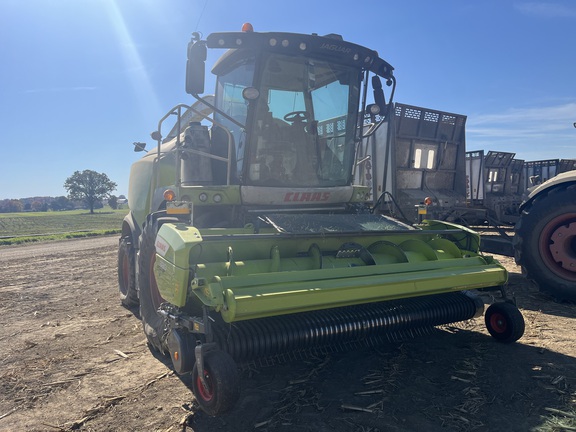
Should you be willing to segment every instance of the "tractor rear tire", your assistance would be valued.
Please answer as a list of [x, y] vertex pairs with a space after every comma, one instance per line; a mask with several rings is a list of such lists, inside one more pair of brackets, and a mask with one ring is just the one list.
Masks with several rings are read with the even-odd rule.
[[521, 313], [515, 305], [505, 302], [495, 303], [488, 307], [485, 314], [485, 323], [489, 332], [498, 342], [509, 343], [515, 342], [523, 336], [525, 328], [525, 322]]
[[576, 301], [576, 184], [568, 187], [551, 189], [540, 196], [536, 197], [533, 203], [523, 210], [520, 220], [516, 225], [514, 240], [515, 257], [517, 264], [521, 265], [528, 278], [533, 280], [538, 284], [540, 291], [545, 292], [560, 300], [567, 300]]
[[192, 373], [192, 380], [193, 392], [202, 410], [213, 417], [224, 413], [230, 410], [235, 404], [240, 394], [240, 380], [236, 364], [232, 358], [226, 353], [220, 350], [215, 350], [206, 352], [203, 359], [204, 371], [204, 376], [207, 386], [204, 387], [199, 377], [197, 365], [195, 363]]
[[130, 237], [126, 236], [121, 238], [119, 242], [118, 257], [118, 281], [120, 297], [122, 304], [129, 309], [139, 305], [139, 301], [135, 281], [135, 252]]
[[140, 314], [145, 334], [150, 345], [155, 349], [164, 354], [168, 352], [165, 337], [167, 330], [165, 327], [164, 317], [158, 312], [159, 307], [165, 301], [160, 294], [158, 288], [153, 270], [156, 257], [156, 249], [155, 245], [157, 233], [162, 223], [178, 221], [174, 218], [159, 218], [155, 220], [149, 217], [144, 226], [141, 236], [139, 259], [139, 278], [138, 278], [140, 298]]

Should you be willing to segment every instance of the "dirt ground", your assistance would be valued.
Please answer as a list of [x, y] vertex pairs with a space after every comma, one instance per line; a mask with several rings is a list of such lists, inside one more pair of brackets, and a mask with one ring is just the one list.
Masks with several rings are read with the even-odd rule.
[[147, 346], [138, 316], [121, 306], [117, 294], [116, 266], [117, 238], [107, 237], [41, 245], [0, 248], [0, 430], [5, 431], [297, 431], [529, 431], [576, 430], [576, 305], [555, 303], [526, 282], [510, 259], [503, 259], [511, 274], [510, 293], [514, 294], [526, 321], [526, 334], [517, 344], [500, 344], [489, 336], [481, 319], [442, 329], [414, 339], [306, 360], [242, 371], [242, 396], [232, 413], [213, 419], [197, 409], [188, 377], [177, 377], [169, 368], [169, 360], [154, 355]]

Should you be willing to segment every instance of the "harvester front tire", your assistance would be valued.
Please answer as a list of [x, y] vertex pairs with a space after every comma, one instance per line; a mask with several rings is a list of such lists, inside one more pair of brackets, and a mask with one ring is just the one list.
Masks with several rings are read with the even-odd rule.
[[125, 307], [130, 308], [138, 306], [139, 302], [135, 281], [135, 253], [130, 238], [126, 236], [120, 239], [118, 253], [118, 279], [119, 291], [121, 302]]
[[235, 404], [240, 394], [240, 380], [236, 364], [232, 358], [226, 353], [220, 350], [216, 350], [206, 352], [203, 359], [204, 371], [204, 377], [207, 384], [207, 389], [203, 386], [198, 373], [197, 365], [195, 364], [192, 372], [193, 376], [192, 384], [195, 397], [202, 410], [211, 416], [215, 416], [223, 414], [230, 410]]
[[172, 218], [160, 218], [154, 221], [150, 218], [144, 225], [141, 238], [141, 244], [139, 256], [139, 271], [138, 276], [140, 299], [140, 313], [145, 334], [150, 345], [155, 349], [163, 353], [167, 353], [167, 348], [163, 337], [164, 333], [164, 317], [158, 313], [158, 308], [164, 301], [159, 292], [153, 270], [156, 257], [156, 249], [155, 244], [157, 232], [162, 223], [176, 221]]
[[516, 225], [514, 240], [515, 256], [517, 264], [521, 265], [528, 278], [532, 279], [538, 284], [540, 291], [548, 293], [557, 299], [576, 301], [576, 184], [565, 188], [553, 189], [535, 198], [534, 202], [523, 210], [520, 220]]
[[495, 303], [488, 307], [485, 314], [485, 323], [489, 332], [497, 341], [505, 343], [512, 343], [517, 341], [523, 336], [525, 328], [525, 322], [521, 313], [515, 305], [505, 302]]

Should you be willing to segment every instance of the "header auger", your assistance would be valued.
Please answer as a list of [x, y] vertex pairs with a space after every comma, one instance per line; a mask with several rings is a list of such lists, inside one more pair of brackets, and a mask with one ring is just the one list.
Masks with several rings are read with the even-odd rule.
[[[149, 345], [170, 355], [176, 372], [193, 374], [194, 393], [202, 409], [213, 416], [231, 409], [240, 393], [236, 363], [257, 358], [270, 358], [351, 343], [368, 343], [479, 316], [484, 304], [470, 289], [503, 289], [508, 275], [500, 264], [479, 252], [479, 235], [465, 228], [445, 222], [427, 221], [415, 227], [375, 213], [370, 204], [372, 189], [354, 182], [356, 169], [370, 160], [356, 154], [360, 142], [389, 120], [395, 83], [392, 67], [372, 50], [344, 41], [339, 35], [240, 32], [211, 34], [203, 41], [195, 34], [188, 48], [186, 90], [198, 101], [191, 106], [179, 105], [168, 112], [152, 135], [158, 145], [132, 166], [128, 199], [131, 211], [124, 221], [119, 251], [119, 279], [122, 302], [130, 307], [138, 304]], [[515, 306], [505, 302], [492, 305], [485, 316], [491, 335], [504, 342], [515, 342], [523, 333], [525, 323]], [[211, 70], [217, 78], [215, 96], [203, 96], [206, 50], [227, 49]], [[378, 114], [380, 121], [363, 128], [364, 113]], [[162, 127], [168, 117], [177, 121], [165, 138]], [[372, 84], [375, 104], [367, 105], [368, 84]], [[381, 78], [391, 90], [386, 98]]]

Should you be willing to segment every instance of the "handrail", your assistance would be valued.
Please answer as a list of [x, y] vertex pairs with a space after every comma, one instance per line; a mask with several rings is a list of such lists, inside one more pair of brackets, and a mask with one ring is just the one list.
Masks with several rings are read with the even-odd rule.
[[[154, 186], [151, 190], [150, 203], [152, 204], [154, 193], [158, 187], [160, 172], [158, 165], [162, 154], [161, 147], [163, 143], [162, 128], [164, 121], [172, 115], [177, 115], [178, 131], [175, 136], [176, 142], [175, 148], [177, 149], [175, 181], [175, 185], [180, 185], [181, 151], [205, 157], [226, 163], [227, 167], [226, 172], [227, 172], [226, 185], [230, 185], [232, 170], [232, 163], [233, 142], [232, 135], [226, 127], [208, 116], [194, 107], [184, 104], [178, 104], [171, 109], [159, 120], [157, 130], [151, 133], [151, 137], [157, 141], [157, 153], [154, 162]], [[184, 129], [180, 123], [184, 113], [191, 111], [203, 119], [209, 121], [214, 126], [219, 126], [226, 132], [228, 141], [228, 157], [224, 157], [194, 149], [190, 149], [182, 148], [181, 136]], [[185, 110], [183, 115], [182, 111], [183, 107]]]

